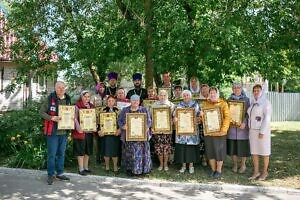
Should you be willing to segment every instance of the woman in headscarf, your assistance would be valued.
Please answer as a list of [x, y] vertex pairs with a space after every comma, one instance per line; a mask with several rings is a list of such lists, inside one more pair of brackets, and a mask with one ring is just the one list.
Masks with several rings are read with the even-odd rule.
[[94, 104], [97, 108], [98, 107], [106, 106], [106, 97], [107, 99], [106, 91], [106, 87], [104, 82], [100, 82], [95, 86], [96, 92], [97, 95], [94, 98]]
[[[100, 130], [98, 132], [99, 136], [103, 138], [102, 144], [103, 154], [105, 162], [105, 169], [108, 173], [110, 169], [109, 164], [110, 166], [110, 158], [112, 158], [113, 164], [113, 169], [114, 173], [118, 173], [118, 158], [120, 155], [120, 130], [117, 126], [115, 132], [115, 133], [111, 135], [104, 135], [104, 134], [100, 126]], [[114, 106], [116, 101], [115, 96], [111, 95], [110, 94], [107, 98], [107, 105], [103, 110], [103, 112], [110, 113], [115, 113], [116, 119], [117, 121], [117, 118], [119, 110], [118, 108]]]
[[[198, 145], [200, 140], [198, 126], [196, 126], [195, 132], [188, 135], [176, 135], [175, 142], [175, 161], [182, 164], [182, 166], [179, 172], [183, 174], [186, 170], [186, 165], [188, 164], [189, 169], [189, 173], [192, 174], [194, 173], [194, 163], [198, 161], [199, 161], [199, 149]], [[176, 108], [194, 108], [195, 110], [196, 118], [198, 118], [200, 113], [200, 108], [197, 102], [192, 100], [192, 95], [190, 91], [185, 89], [182, 93], [182, 95], [183, 101], [178, 104]], [[175, 116], [173, 120], [175, 124], [179, 120]]]
[[77, 158], [79, 169], [79, 174], [82, 175], [86, 175], [91, 172], [89, 169], [89, 156], [92, 155], [93, 149], [93, 137], [94, 133], [92, 132], [86, 132], [82, 131], [80, 126], [79, 119], [79, 110], [82, 109], [89, 109], [94, 108], [94, 106], [90, 101], [90, 92], [86, 90], [85, 90], [80, 93], [80, 98], [77, 102], [75, 108], [75, 130], [72, 131], [73, 145], [73, 153]]
[[[260, 84], [256, 84], [253, 88], [253, 99], [249, 108], [248, 109], [249, 121], [248, 123], [249, 127], [249, 131], [250, 149], [253, 161], [254, 168], [253, 175], [248, 180], [253, 180], [258, 178], [258, 180], [265, 180], [268, 175], [268, 171], [269, 159], [271, 152], [271, 130], [270, 126], [272, 110], [271, 104], [266, 98], [263, 92], [262, 86]], [[261, 174], [259, 168], [259, 156], [263, 156], [263, 169]]]
[[[149, 141], [151, 137], [151, 134], [149, 129], [151, 125], [151, 120], [150, 115], [146, 108], [140, 106], [140, 96], [135, 94], [130, 97], [131, 105], [122, 109], [118, 119], [118, 124], [121, 129], [122, 153], [122, 160], [121, 164], [124, 169], [128, 174], [137, 175], [147, 174], [151, 172], [152, 167], [152, 163], [150, 153], [150, 146]], [[126, 119], [126, 113], [146, 113], [146, 117], [147, 141], [126, 141], [126, 132], [127, 128]]]
[[208, 108], [213, 108], [220, 107], [222, 116], [223, 117], [220, 131], [219, 132], [204, 136], [205, 142], [205, 150], [207, 158], [208, 158], [211, 169], [211, 171], [210, 176], [214, 178], [219, 178], [221, 177], [223, 162], [225, 160], [226, 156], [226, 137], [230, 122], [230, 115], [228, 106], [226, 101], [223, 100], [219, 98], [219, 92], [217, 88], [215, 87], [210, 87], [209, 92], [209, 96], [208, 100], [203, 103], [203, 109]]
[[[235, 172], [244, 173], [246, 169], [246, 158], [250, 156], [249, 136], [248, 121], [248, 116], [247, 111], [250, 105], [250, 101], [248, 97], [246, 95], [242, 88], [242, 84], [236, 82], [232, 84], [232, 90], [234, 92], [230, 95], [229, 100], [236, 101], [243, 101], [245, 106], [244, 108], [245, 110], [244, 119], [243, 121], [238, 127], [234, 126], [230, 126], [227, 137], [227, 153], [232, 159], [232, 171]], [[239, 158], [241, 162], [239, 170], [238, 169], [238, 162]]]
[[[153, 138], [154, 140], [154, 146], [155, 152], [158, 156], [160, 164], [159, 168], [158, 169], [159, 171], [163, 170], [167, 171], [169, 170], [168, 163], [169, 157], [172, 152], [172, 131], [168, 133], [158, 133], [154, 134]], [[172, 114], [174, 110], [174, 104], [168, 100], [168, 94], [166, 90], [160, 90], [158, 97], [160, 99], [152, 105], [152, 108], [159, 107], [170, 107], [171, 111]]]
[[[106, 106], [106, 101], [107, 97], [106, 92], [106, 86], [104, 82], [98, 82], [96, 86], [95, 85], [96, 94], [93, 101], [94, 102], [94, 106], [98, 108], [102, 111], [102, 108]], [[97, 135], [96, 136], [96, 144], [97, 142], [96, 151], [96, 163], [100, 164], [103, 159], [102, 150], [102, 138]], [[97, 121], [99, 120], [97, 115]]]
[[190, 82], [189, 89], [191, 92], [193, 98], [198, 98], [200, 94], [200, 86], [199, 79], [197, 77], [193, 76], [192, 78], [191, 76]]

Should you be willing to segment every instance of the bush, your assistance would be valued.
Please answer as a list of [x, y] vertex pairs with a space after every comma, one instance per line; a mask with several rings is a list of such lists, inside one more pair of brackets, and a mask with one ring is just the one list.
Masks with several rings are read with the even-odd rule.
[[[47, 149], [45, 136], [43, 134], [43, 121], [39, 114], [41, 103], [37, 102], [33, 102], [22, 110], [4, 113], [0, 118], [0, 128], [1, 132], [0, 143], [0, 156], [8, 158], [5, 162], [9, 167], [20, 167], [25, 168], [40, 169], [45, 168], [46, 164], [46, 159]], [[66, 160], [68, 164], [72, 164], [74, 160], [70, 150], [68, 149], [68, 155], [66, 155]], [[68, 145], [68, 148], [71, 148], [71, 145]]]

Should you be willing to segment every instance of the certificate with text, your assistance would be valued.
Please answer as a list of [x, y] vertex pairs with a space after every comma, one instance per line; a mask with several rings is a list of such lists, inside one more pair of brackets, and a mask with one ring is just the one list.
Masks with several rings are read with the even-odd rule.
[[100, 128], [104, 135], [114, 135], [116, 133], [117, 127], [117, 117], [115, 112], [110, 112], [112, 113], [100, 113]]
[[243, 101], [241, 101], [227, 100], [230, 112], [231, 119], [231, 123], [230, 125], [237, 127], [239, 127], [242, 123], [244, 119], [245, 113], [245, 102]]
[[96, 110], [94, 109], [80, 109], [79, 112], [79, 121], [81, 130], [85, 132], [95, 132], [97, 128], [96, 119]]
[[127, 127], [126, 134], [126, 141], [145, 141], [147, 140], [146, 127], [146, 113], [126, 113], [126, 123]]
[[153, 107], [152, 110], [152, 126], [153, 132], [154, 134], [158, 133], [162, 133], [171, 134], [172, 132], [171, 110], [170, 107]]
[[176, 135], [196, 135], [196, 124], [195, 109], [193, 108], [176, 108], [175, 112], [177, 120], [176, 125]]
[[211, 108], [204, 108], [203, 111], [204, 115], [203, 119], [204, 135], [206, 136], [213, 135], [220, 132], [222, 124], [222, 118], [221, 109], [218, 105], [217, 107]]
[[58, 125], [58, 130], [73, 130], [75, 127], [74, 118], [75, 120], [75, 106], [59, 105], [58, 108], [58, 114], [59, 118]]

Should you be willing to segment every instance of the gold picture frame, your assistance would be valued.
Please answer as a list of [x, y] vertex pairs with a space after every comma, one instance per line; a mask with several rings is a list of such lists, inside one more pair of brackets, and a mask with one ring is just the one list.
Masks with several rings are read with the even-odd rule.
[[223, 120], [221, 109], [218, 105], [217, 107], [211, 108], [203, 108], [202, 110], [204, 114], [203, 119], [204, 136], [212, 136], [220, 132]]
[[58, 125], [57, 129], [60, 130], [74, 130], [75, 128], [75, 120], [74, 122], [75, 116], [75, 106], [61, 105], [59, 105], [58, 108], [58, 114], [59, 118]]
[[97, 130], [96, 117], [96, 110], [94, 109], [80, 109], [79, 112], [79, 121], [81, 130], [85, 132], [95, 132]]
[[126, 123], [127, 127], [126, 134], [126, 141], [147, 141], [146, 126], [147, 121], [147, 117], [146, 113], [126, 113]]
[[114, 135], [116, 133], [117, 127], [117, 114], [114, 112], [106, 113], [108, 112], [101, 112], [99, 118], [100, 116], [100, 128], [104, 135]]
[[151, 111], [152, 105], [158, 100], [148, 99], [144, 99], [143, 102], [143, 107], [145, 107], [150, 113]]
[[176, 119], [177, 117], [177, 122], [175, 123], [176, 129], [176, 135], [196, 135], [196, 122], [195, 109], [193, 108], [176, 108], [175, 113]]
[[172, 134], [172, 123], [171, 118], [172, 120], [171, 113], [171, 108], [169, 107], [153, 107], [152, 110], [152, 125], [153, 133], [155, 134], [159, 133], [168, 134]]
[[231, 120], [230, 125], [235, 127], [239, 127], [243, 122], [245, 114], [245, 101], [233, 100], [229, 100], [227, 101], [230, 112]]
[[162, 87], [158, 88], [158, 94], [159, 94], [161, 90], [165, 90], [166, 91], [168, 95], [168, 99], [171, 99], [173, 95], [172, 94], [172, 88], [170, 87]]

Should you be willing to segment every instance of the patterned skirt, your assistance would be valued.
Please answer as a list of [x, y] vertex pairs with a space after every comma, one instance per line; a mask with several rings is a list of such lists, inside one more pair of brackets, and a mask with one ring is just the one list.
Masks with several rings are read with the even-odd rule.
[[154, 140], [154, 145], [155, 153], [160, 156], [163, 155], [170, 155], [172, 152], [172, 134], [156, 134], [153, 136]]
[[202, 157], [205, 153], [205, 148], [204, 137], [204, 133], [203, 124], [199, 124], [198, 126], [199, 130], [200, 143], [199, 144], [199, 152]]
[[150, 147], [149, 142], [126, 142], [122, 144], [122, 167], [125, 171], [126, 172], [130, 172], [133, 174], [137, 175], [146, 173], [150, 173], [152, 168], [152, 163], [150, 153]]

